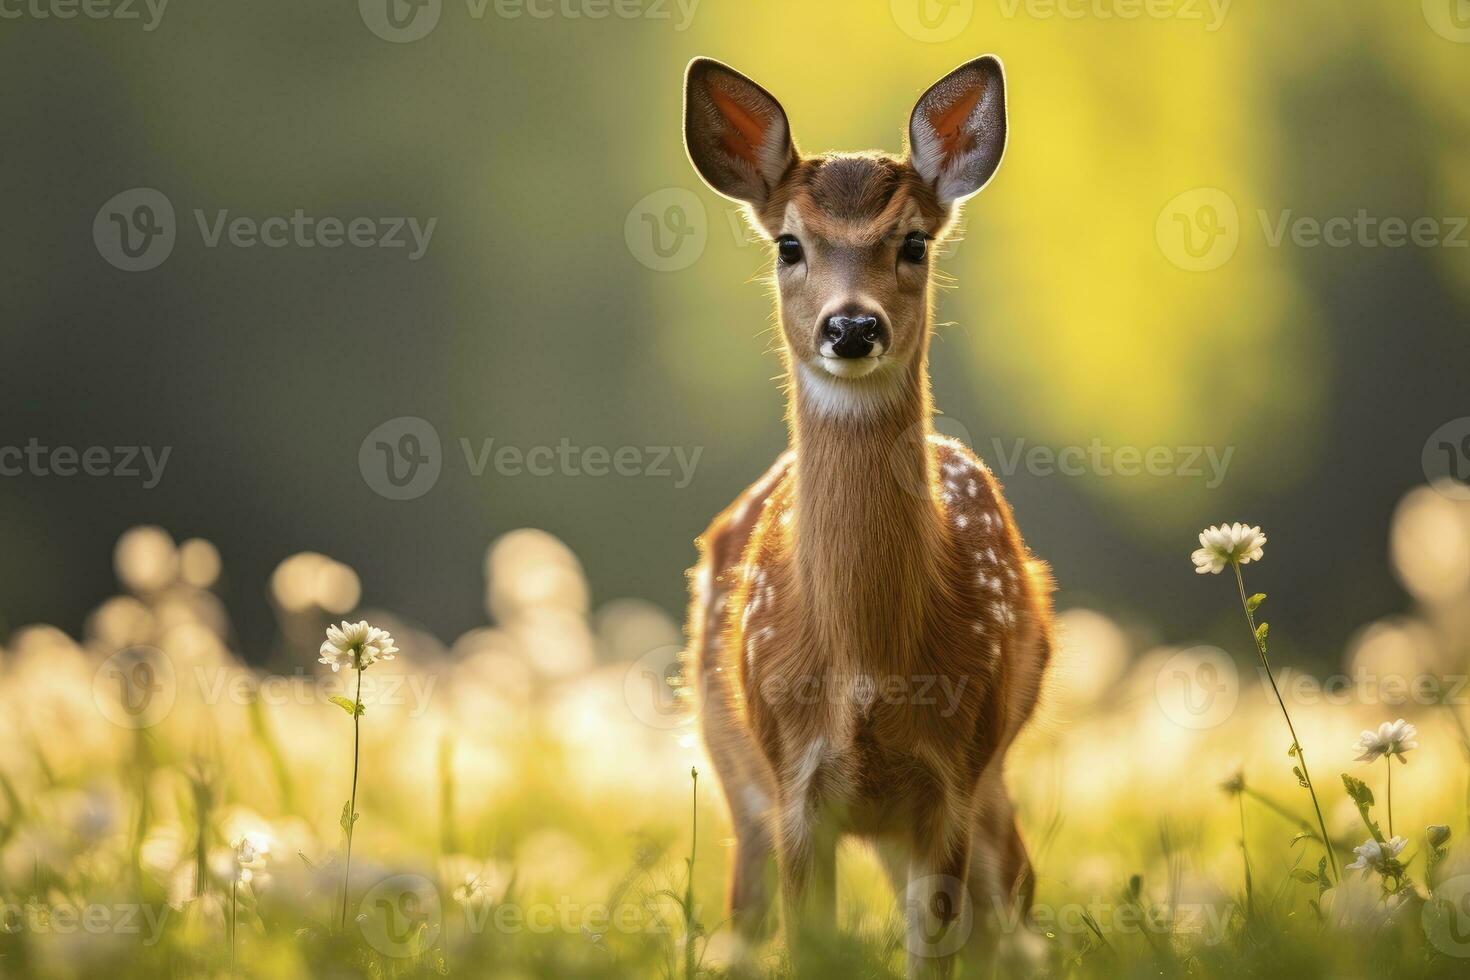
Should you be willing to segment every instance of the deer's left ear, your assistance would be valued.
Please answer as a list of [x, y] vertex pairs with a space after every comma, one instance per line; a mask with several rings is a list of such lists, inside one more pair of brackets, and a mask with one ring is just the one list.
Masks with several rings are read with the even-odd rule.
[[1007, 127], [1004, 74], [1000, 60], [991, 54], [962, 65], [933, 85], [918, 100], [909, 123], [910, 159], [915, 170], [933, 186], [942, 204], [947, 205], [970, 196], [982, 188], [998, 168], [1005, 149]]

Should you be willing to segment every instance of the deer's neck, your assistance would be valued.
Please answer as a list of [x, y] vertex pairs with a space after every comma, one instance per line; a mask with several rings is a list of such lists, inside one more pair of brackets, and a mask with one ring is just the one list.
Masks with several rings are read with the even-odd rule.
[[932, 461], [926, 438], [933, 429], [925, 358], [917, 356], [900, 378], [882, 379], [884, 386], [826, 376], [804, 366], [795, 365], [789, 418], [796, 455], [797, 496], [794, 541], [798, 582], [809, 619], [827, 649], [858, 662], [853, 667], [899, 667], [910, 660], [920, 643], [927, 605], [933, 595], [937, 555], [943, 540], [942, 518], [930, 494]]

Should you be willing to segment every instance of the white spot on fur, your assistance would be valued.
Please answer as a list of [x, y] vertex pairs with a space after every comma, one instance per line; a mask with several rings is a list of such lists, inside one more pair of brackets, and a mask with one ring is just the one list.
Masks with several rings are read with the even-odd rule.
[[745, 642], [746, 650], [746, 661], [747, 667], [752, 666], [758, 643], [764, 642], [774, 635], [774, 629], [770, 627], [763, 627], [752, 634], [748, 634]]

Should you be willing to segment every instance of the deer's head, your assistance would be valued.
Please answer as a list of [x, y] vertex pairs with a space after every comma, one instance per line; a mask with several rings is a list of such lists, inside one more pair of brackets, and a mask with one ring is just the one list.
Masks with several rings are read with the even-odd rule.
[[696, 58], [686, 74], [685, 139], [690, 160], [712, 190], [745, 204], [753, 225], [772, 243], [784, 341], [792, 368], [823, 385], [850, 385], [873, 393], [903, 382], [926, 351], [932, 243], [947, 232], [959, 202], [981, 189], [999, 166], [1007, 138], [1003, 68], [993, 55], [960, 66], [927, 90], [911, 111], [906, 158], [871, 152], [802, 157], [795, 145], [781, 104], [753, 81], [717, 61]]

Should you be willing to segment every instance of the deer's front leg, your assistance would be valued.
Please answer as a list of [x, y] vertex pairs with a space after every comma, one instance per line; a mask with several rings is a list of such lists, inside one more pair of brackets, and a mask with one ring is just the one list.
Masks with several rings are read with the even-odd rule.
[[798, 975], [813, 975], [817, 971], [814, 961], [824, 943], [836, 933], [836, 850], [838, 833], [831, 815], [823, 805], [817, 778], [822, 748], [819, 740], [807, 749], [800, 765], [780, 791], [780, 818], [777, 837], [777, 853], [782, 885], [783, 913], [787, 944]]
[[958, 826], [958, 821], [938, 819], [918, 823], [923, 830], [914, 839], [904, 903], [908, 978], [949, 978], [953, 972], [955, 955], [966, 943], [974, 926], [974, 909], [967, 889], [970, 861], [970, 834]]

